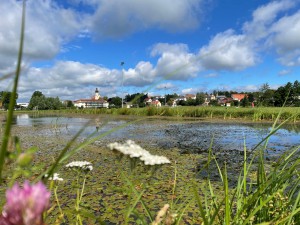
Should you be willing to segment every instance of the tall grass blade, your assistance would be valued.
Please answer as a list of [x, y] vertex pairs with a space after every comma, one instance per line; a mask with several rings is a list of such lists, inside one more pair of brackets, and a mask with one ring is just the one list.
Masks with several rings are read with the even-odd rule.
[[21, 31], [20, 38], [20, 42], [18, 54], [18, 59], [17, 63], [16, 70], [13, 87], [11, 96], [10, 97], [10, 101], [7, 115], [7, 119], [4, 133], [2, 141], [2, 144], [0, 152], [0, 184], [2, 181], [2, 173], [4, 165], [5, 158], [7, 150], [8, 143], [12, 124], [15, 101], [17, 95], [17, 91], [18, 83], [21, 72], [21, 68], [23, 52], [23, 51], [25, 24], [25, 23], [26, 1], [24, 0], [23, 1], [22, 14]]
[[227, 175], [226, 163], [225, 162], [224, 172], [224, 176], [223, 174], [224, 179], [223, 182], [224, 186], [225, 202], [225, 223], [226, 225], [230, 225], [231, 218], [230, 213], [231, 215], [230, 208], [229, 191]]
[[[142, 198], [140, 198], [140, 201], [143, 207], [147, 214], [147, 215], [151, 222], [153, 222], [154, 219], [150, 212], [149, 208], [146, 205]], [[123, 178], [125, 179], [127, 183], [131, 188], [131, 189], [136, 196], [139, 196], [140, 195], [136, 189], [135, 188], [131, 181], [122, 173]]]
[[206, 214], [203, 208], [200, 196], [197, 191], [196, 188], [195, 184], [193, 184], [193, 189], [195, 198], [199, 208], [201, 218], [203, 219], [203, 223], [204, 225], [208, 225], [208, 221], [206, 217]]

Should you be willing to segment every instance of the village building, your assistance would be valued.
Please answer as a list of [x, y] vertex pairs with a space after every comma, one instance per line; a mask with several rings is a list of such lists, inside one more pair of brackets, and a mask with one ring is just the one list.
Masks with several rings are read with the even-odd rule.
[[186, 94], [185, 97], [187, 99], [191, 99], [195, 100], [196, 99], [196, 95], [194, 94]]
[[233, 99], [229, 97], [227, 98], [222, 98], [221, 101], [220, 99], [218, 103], [222, 106], [230, 107], [231, 105], [231, 101], [232, 103]]
[[[29, 106], [29, 103], [17, 103], [17, 106], [21, 107], [21, 108], [27, 108]], [[2, 103], [1, 103], [2, 104]], [[2, 106], [2, 105], [1, 105]]]
[[81, 99], [73, 101], [74, 106], [78, 108], [107, 108], [109, 107], [109, 103], [101, 97], [99, 93], [98, 88], [96, 88], [94, 96], [89, 99]]
[[151, 106], [160, 107], [162, 106], [161, 102], [158, 100], [154, 100], [151, 102]]
[[247, 94], [232, 94], [231, 97], [233, 100], [237, 101], [241, 102], [240, 101], [246, 97], [247, 97]]
[[175, 99], [176, 102], [183, 101], [187, 101], [187, 98], [184, 96], [180, 96]]

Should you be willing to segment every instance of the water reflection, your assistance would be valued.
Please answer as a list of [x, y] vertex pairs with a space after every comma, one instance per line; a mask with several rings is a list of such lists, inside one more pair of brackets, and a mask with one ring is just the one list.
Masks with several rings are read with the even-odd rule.
[[[214, 146], [231, 150], [243, 150], [244, 140], [246, 140], [247, 148], [250, 149], [268, 135], [271, 129], [271, 124], [251, 123], [247, 124], [209, 123], [201, 122], [197, 121], [191, 122], [157, 120], [149, 120], [135, 124], [131, 124], [122, 129], [115, 131], [100, 139], [103, 141], [118, 141], [128, 139], [150, 143], [157, 146], [166, 148], [177, 147], [181, 149], [185, 148], [190, 149], [208, 149], [212, 136], [214, 136]], [[91, 135], [98, 135], [129, 122], [123, 119], [114, 119], [110, 117], [105, 118], [97, 117], [92, 119], [77, 117], [61, 117], [53, 116], [39, 117], [26, 114], [21, 114], [14, 117], [16, 126], [24, 126], [39, 127], [39, 135], [62, 135], [71, 137], [79, 131], [84, 125], [85, 129], [80, 138], [85, 138]], [[300, 126], [295, 124], [284, 126], [271, 136], [269, 143], [270, 150], [279, 151], [283, 150], [287, 147], [298, 145], [300, 144]]]

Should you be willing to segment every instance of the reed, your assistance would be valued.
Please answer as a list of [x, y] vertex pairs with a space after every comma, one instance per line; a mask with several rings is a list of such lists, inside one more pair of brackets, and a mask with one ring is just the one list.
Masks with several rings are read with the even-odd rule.
[[[190, 118], [218, 119], [226, 120], [237, 119], [244, 119], [250, 121], [271, 121], [271, 122], [275, 121], [280, 112], [280, 119], [284, 120], [291, 117], [291, 122], [295, 123], [300, 121], [300, 107], [284, 107], [280, 108], [272, 107], [245, 108], [223, 107], [205, 107], [185, 106], [183, 107], [163, 107], [159, 108], [151, 107], [138, 108], [106, 109], [70, 109], [66, 110], [46, 111], [39, 111], [38, 114], [41, 115], [45, 114], [46, 115], [52, 114], [56, 115], [63, 114], [78, 114], [85, 115], [83, 114], [96, 115], [100, 114], [115, 115], [145, 116], [163, 116], [167, 117]], [[28, 113], [32, 113], [29, 110]]]

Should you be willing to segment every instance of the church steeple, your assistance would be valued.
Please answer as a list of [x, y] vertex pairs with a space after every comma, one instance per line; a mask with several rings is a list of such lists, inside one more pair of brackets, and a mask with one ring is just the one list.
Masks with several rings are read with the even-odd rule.
[[95, 100], [99, 100], [100, 96], [98, 89], [99, 88], [96, 88], [95, 93]]

